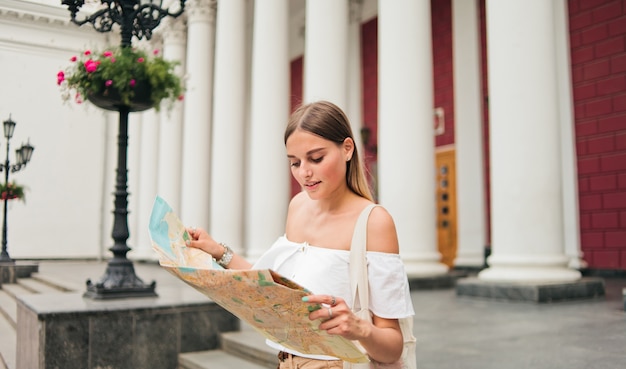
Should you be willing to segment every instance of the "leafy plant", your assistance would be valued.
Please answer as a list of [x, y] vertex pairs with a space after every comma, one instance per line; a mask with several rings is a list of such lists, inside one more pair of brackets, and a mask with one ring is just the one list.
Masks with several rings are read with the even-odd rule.
[[25, 187], [14, 182], [9, 182], [6, 184], [0, 184], [0, 199], [4, 200], [19, 199], [25, 202]]
[[141, 84], [149, 88], [151, 105], [159, 111], [161, 100], [169, 100], [169, 107], [177, 100], [182, 100], [183, 86], [180, 78], [175, 72], [175, 68], [180, 62], [164, 60], [157, 49], [150, 55], [143, 50], [129, 47], [115, 47], [99, 53], [95, 53], [90, 50], [86, 50], [79, 56], [74, 56], [70, 59], [71, 65], [57, 74], [57, 84], [61, 87], [63, 101], [68, 101], [74, 94], [74, 101], [80, 105], [90, 94], [104, 95], [118, 93], [122, 103], [129, 106]]

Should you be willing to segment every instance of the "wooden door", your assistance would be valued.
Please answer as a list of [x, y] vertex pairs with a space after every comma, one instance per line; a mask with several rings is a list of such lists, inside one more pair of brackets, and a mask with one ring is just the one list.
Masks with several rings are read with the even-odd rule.
[[442, 257], [441, 262], [453, 268], [457, 250], [456, 190], [455, 169], [455, 151], [453, 149], [438, 151], [436, 154], [436, 194], [438, 249]]

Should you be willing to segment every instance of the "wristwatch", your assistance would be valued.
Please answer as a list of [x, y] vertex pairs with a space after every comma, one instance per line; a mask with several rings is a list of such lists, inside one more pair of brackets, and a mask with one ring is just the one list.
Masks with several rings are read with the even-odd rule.
[[217, 262], [221, 267], [227, 268], [228, 265], [231, 261], [233, 257], [233, 252], [231, 248], [225, 244], [224, 243], [220, 243], [220, 245], [224, 247], [224, 252], [222, 256]]

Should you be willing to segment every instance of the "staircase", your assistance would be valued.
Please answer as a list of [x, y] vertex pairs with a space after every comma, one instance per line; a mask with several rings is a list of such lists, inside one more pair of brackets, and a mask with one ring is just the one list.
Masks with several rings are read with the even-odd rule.
[[[221, 349], [207, 351], [180, 353], [179, 358], [179, 365], [177, 369], [224, 369], [228, 368], [251, 369], [277, 368], [277, 352], [266, 345], [264, 337], [242, 322], [242, 331], [223, 333], [221, 337]], [[32, 273], [30, 277], [24, 278], [17, 278], [16, 283], [5, 283], [0, 286], [0, 369], [16, 369], [16, 347], [17, 304], [16, 297], [25, 294], [72, 292], [83, 290], [84, 285], [66, 281], [51, 275], [44, 275], [40, 273]]]

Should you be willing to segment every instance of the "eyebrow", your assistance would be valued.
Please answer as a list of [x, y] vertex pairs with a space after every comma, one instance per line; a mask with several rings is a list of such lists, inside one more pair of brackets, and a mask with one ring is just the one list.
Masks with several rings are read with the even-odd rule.
[[[323, 150], [326, 148], [322, 147], [320, 148], [312, 149], [306, 153], [307, 156], [311, 156], [310, 155]], [[287, 157], [290, 158], [295, 158], [295, 156], [293, 155], [289, 155], [288, 153]]]

